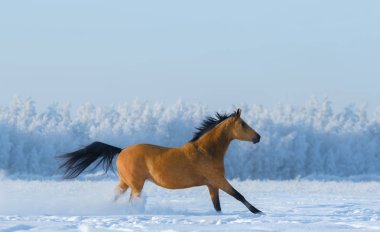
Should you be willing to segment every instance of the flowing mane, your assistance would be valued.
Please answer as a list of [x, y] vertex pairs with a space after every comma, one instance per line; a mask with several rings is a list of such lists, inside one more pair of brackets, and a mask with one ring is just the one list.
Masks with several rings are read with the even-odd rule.
[[197, 130], [194, 134], [192, 139], [188, 142], [193, 142], [197, 140], [203, 135], [214, 128], [215, 126], [232, 116], [236, 114], [236, 110], [235, 112], [229, 115], [228, 116], [225, 112], [224, 114], [216, 113], [214, 117], [210, 116], [207, 117], [201, 124], [201, 126], [196, 128]]

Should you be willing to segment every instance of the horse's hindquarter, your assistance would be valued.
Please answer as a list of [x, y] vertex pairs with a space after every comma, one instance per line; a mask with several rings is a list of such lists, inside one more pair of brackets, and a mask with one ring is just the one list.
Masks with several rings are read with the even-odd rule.
[[154, 148], [152, 145], [144, 144], [136, 144], [138, 145], [133, 145], [126, 148], [122, 150], [122, 151], [117, 158], [116, 163], [118, 174], [123, 181], [129, 185], [132, 182], [136, 180], [144, 180], [149, 177], [149, 172], [145, 162], [146, 154], [151, 153]]

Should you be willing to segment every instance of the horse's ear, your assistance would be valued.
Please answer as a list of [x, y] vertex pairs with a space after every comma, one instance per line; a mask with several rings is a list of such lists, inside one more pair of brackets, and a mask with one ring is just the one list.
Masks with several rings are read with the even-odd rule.
[[241, 110], [242, 109], [238, 108], [235, 114], [236, 119], [237, 118], [240, 118], [241, 112]]

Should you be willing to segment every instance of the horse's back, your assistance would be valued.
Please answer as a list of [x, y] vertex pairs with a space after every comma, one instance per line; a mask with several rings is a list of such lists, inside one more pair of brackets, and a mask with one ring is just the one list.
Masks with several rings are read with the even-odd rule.
[[153, 155], [157, 155], [162, 154], [168, 151], [171, 148], [150, 144], [137, 144], [135, 145], [129, 146], [122, 150], [117, 159], [117, 165], [118, 167], [124, 165], [128, 164], [128, 163], [136, 165], [141, 165], [146, 162], [147, 156]]
[[166, 147], [150, 144], [136, 144], [125, 148], [121, 153], [132, 154], [146, 154], [159, 153], [167, 151], [172, 148]]

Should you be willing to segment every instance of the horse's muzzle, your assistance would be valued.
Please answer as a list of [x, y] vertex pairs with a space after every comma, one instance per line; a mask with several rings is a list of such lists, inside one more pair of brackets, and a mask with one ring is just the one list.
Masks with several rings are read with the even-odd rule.
[[252, 139], [252, 142], [255, 144], [259, 142], [260, 142], [261, 137], [258, 133], [256, 137]]

